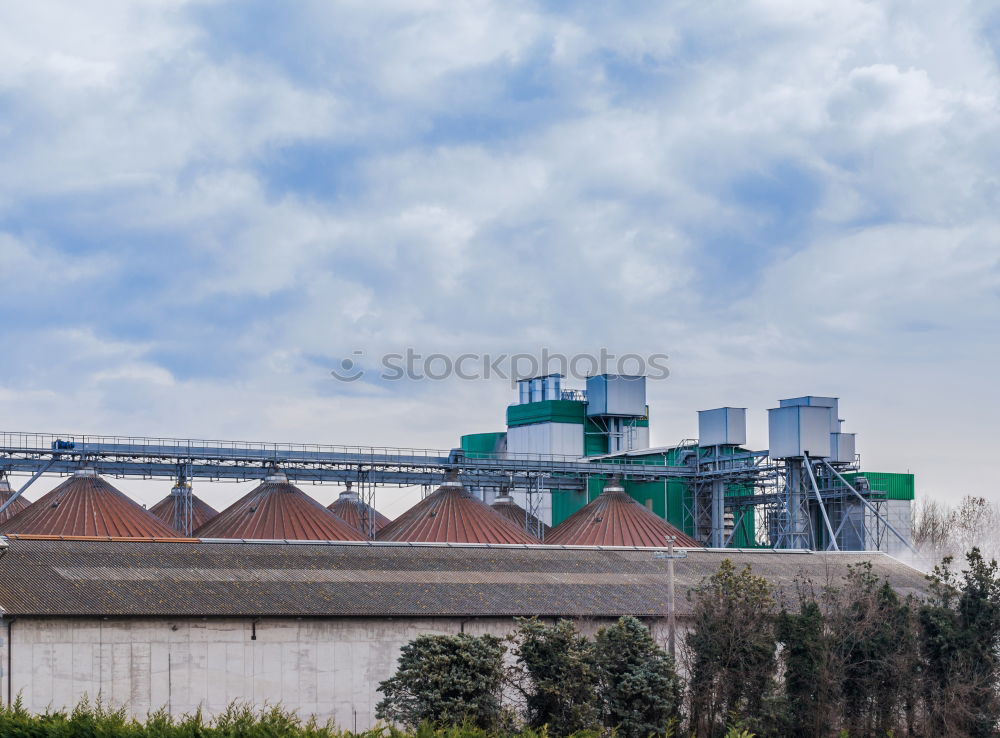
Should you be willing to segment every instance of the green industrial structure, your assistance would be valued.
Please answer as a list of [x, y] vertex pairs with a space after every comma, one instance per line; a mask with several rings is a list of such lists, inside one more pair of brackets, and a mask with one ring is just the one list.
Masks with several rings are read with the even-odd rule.
[[[623, 487], [629, 496], [674, 526], [707, 545], [741, 548], [779, 547], [898, 550], [909, 536], [911, 504], [916, 490], [913, 473], [862, 472], [854, 448], [854, 434], [842, 433], [836, 398], [810, 396], [781, 401], [781, 407], [771, 411], [772, 445], [784, 447], [790, 442], [784, 427], [793, 426], [796, 443], [810, 431], [814, 453], [754, 451], [746, 445], [744, 408], [721, 408], [699, 413], [700, 438], [669, 447], [649, 447], [649, 414], [643, 377], [604, 375], [588, 378], [586, 390], [563, 390], [559, 374], [521, 381], [519, 402], [506, 408], [506, 430], [462, 435], [461, 450], [468, 458], [489, 458], [501, 455], [514, 459], [555, 457], [623, 465]], [[554, 527], [601, 494], [606, 477], [596, 475], [587, 479], [582, 489], [554, 489], [520, 493], [519, 501], [547, 524]], [[629, 477], [629, 466], [636, 464], [672, 467], [692, 474], [652, 480]], [[773, 476], [759, 472], [741, 477], [730, 472], [741, 467], [777, 470]], [[705, 469], [729, 470], [717, 482], [706, 482]], [[484, 487], [478, 491], [488, 502], [498, 491]]]

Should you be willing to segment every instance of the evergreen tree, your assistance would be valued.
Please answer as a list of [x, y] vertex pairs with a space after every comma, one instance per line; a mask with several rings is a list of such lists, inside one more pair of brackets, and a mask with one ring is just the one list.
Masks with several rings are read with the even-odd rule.
[[807, 738], [816, 738], [828, 734], [830, 729], [830, 690], [829, 677], [830, 655], [829, 642], [824, 629], [824, 619], [819, 603], [811, 596], [802, 596], [798, 613], [782, 612], [778, 622], [778, 636], [783, 646], [782, 652], [785, 666], [784, 684], [787, 703], [788, 734]]
[[465, 634], [455, 635], [421, 635], [402, 648], [396, 673], [390, 678], [380, 683], [379, 690], [385, 696], [376, 707], [376, 717], [399, 723], [411, 728], [427, 723], [439, 726], [469, 723], [488, 730], [496, 729], [500, 722], [503, 679], [503, 657], [505, 649], [501, 640], [489, 635], [477, 637]]
[[597, 664], [599, 671], [599, 689], [603, 704], [605, 724], [623, 738], [646, 738], [651, 735], [667, 734], [680, 721], [683, 687], [672, 658], [656, 644], [646, 627], [634, 617], [623, 617], [616, 624], [599, 630], [595, 643]]
[[986, 562], [978, 548], [973, 548], [966, 556], [968, 567], [960, 576], [952, 570], [950, 556], [931, 575], [930, 598], [920, 609], [921, 643], [925, 690], [924, 698], [931, 730], [937, 735], [994, 736], [1000, 725], [1000, 697], [997, 690], [1000, 677], [1000, 578], [996, 561]]
[[776, 656], [777, 642], [775, 628], [776, 604], [772, 587], [764, 578], [753, 575], [749, 565], [738, 572], [730, 559], [724, 559], [718, 571], [690, 595], [694, 602], [692, 628], [685, 640], [690, 662], [690, 679], [691, 729], [697, 736], [710, 738], [724, 734], [726, 725], [734, 716], [744, 716], [752, 729], [761, 721], [766, 701], [773, 692], [777, 666]]

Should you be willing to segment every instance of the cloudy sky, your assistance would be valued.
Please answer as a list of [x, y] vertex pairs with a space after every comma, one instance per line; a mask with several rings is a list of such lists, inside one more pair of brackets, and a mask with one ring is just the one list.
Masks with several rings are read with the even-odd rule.
[[[626, 352], [669, 354], [670, 378], [650, 384], [653, 443], [668, 444], [696, 435], [696, 409], [726, 405], [748, 406], [752, 446], [766, 447], [765, 411], [781, 396], [836, 394], [868, 470], [913, 470], [921, 493], [948, 499], [967, 493], [996, 494], [1000, 281], [1000, 11], [994, 2], [761, 0], [744, 2], [600, 3], [481, 1], [208, 2], [100, 0], [4, 4], [0, 12], [0, 307], [5, 358], [0, 369], [0, 428], [16, 430], [449, 447], [465, 432], [500, 429], [511, 390], [505, 381], [384, 382], [372, 370], [356, 383], [337, 382], [329, 373], [347, 356], [373, 366], [384, 352]], [[239, 490], [231, 485], [205, 494], [217, 506], [233, 499]], [[136, 495], [152, 503], [166, 486], [136, 484]], [[389, 512], [403, 503], [387, 491]]]

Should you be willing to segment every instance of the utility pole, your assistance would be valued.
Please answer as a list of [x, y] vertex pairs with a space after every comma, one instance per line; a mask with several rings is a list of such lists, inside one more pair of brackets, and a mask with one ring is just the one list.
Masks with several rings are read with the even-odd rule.
[[668, 577], [668, 601], [667, 605], [668, 615], [668, 651], [672, 658], [676, 659], [676, 628], [675, 605], [675, 581], [674, 560], [687, 558], [686, 552], [675, 552], [674, 545], [676, 540], [676, 536], [671, 535], [666, 537], [668, 552], [654, 552], [654, 558], [667, 559]]

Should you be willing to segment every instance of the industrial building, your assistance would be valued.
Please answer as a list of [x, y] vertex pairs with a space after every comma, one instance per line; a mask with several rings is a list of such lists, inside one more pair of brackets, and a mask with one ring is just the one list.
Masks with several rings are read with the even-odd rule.
[[[211, 717], [235, 700], [282, 705], [353, 730], [373, 725], [378, 683], [392, 674], [400, 648], [419, 633], [510, 633], [517, 617], [572, 618], [589, 630], [627, 614], [643, 618], [661, 643], [666, 639], [670, 562], [676, 572], [676, 615], [682, 630], [691, 608], [687, 595], [726, 558], [747, 565], [789, 595], [804, 577], [821, 586], [837, 582], [852, 565], [865, 561], [903, 595], [924, 592], [924, 576], [889, 555], [907, 545], [913, 475], [863, 471], [853, 435], [844, 431], [837, 397], [809, 396], [781, 400], [769, 412], [768, 450], [754, 450], [746, 435], [746, 408], [720, 407], [698, 413], [699, 438], [651, 449], [644, 377], [592, 376], [583, 389], [566, 389], [557, 374], [523, 380], [503, 431], [463, 435], [459, 446], [446, 451], [151, 438], [0, 433], [0, 482], [20, 474], [19, 488], [0, 487], [0, 696], [9, 703], [19, 696], [32, 711], [70, 707], [86, 695], [142, 716], [162, 707], [175, 716], [201, 709]], [[193, 493], [200, 480], [255, 481], [254, 489], [219, 513]], [[107, 479], [158, 478], [172, 485], [169, 495], [147, 511]], [[421, 501], [392, 521], [376, 510], [380, 488], [421, 487]], [[295, 484], [338, 484], [340, 496], [327, 509]], [[31, 505], [23, 493], [45, 474], [68, 478]], [[663, 559], [672, 545], [684, 559]]]
[[[650, 549], [618, 548], [364, 542], [320, 543], [183, 542], [72, 540], [10, 536], [3, 542], [0, 564], [0, 694], [6, 702], [20, 696], [28, 710], [39, 711], [73, 705], [84, 696], [123, 706], [139, 717], [162, 707], [179, 716], [201, 708], [208, 717], [222, 711], [234, 700], [281, 705], [349, 729], [373, 726], [378, 682], [392, 675], [400, 648], [420, 633], [508, 634], [519, 616], [576, 618], [586, 630], [596, 628], [626, 613], [642, 617], [660, 643], [666, 643], [667, 563]], [[807, 577], [818, 583], [837, 581], [851, 565], [866, 560], [902, 594], [920, 594], [926, 585], [922, 574], [883, 554], [692, 549], [675, 565], [678, 627], [684, 629], [690, 606], [686, 594], [728, 558], [752, 568], [792, 596], [797, 578]]]
[[[467, 458], [484, 459], [499, 456], [526, 461], [553, 458], [620, 464], [626, 493], [701, 545], [716, 547], [760, 547], [793, 549], [882, 550], [897, 554], [907, 549], [915, 481], [912, 474], [862, 471], [854, 433], [844, 432], [838, 398], [813, 396], [784, 399], [768, 411], [769, 449], [756, 451], [747, 445], [746, 408], [722, 407], [698, 412], [698, 437], [670, 446], [649, 448], [649, 413], [644, 376], [600, 375], [588, 378], [584, 389], [563, 389], [561, 375], [555, 374], [520, 381], [517, 403], [507, 407], [505, 431], [462, 435], [460, 445]], [[522, 507], [554, 529], [600, 494], [605, 480], [593, 474], [581, 487], [545, 489], [525, 484], [508, 492]], [[676, 473], [653, 478], [647, 473], [650, 465], [672, 468]], [[501, 488], [481, 487], [476, 490], [488, 502]]]

